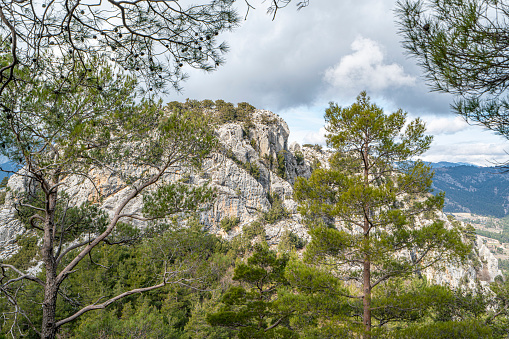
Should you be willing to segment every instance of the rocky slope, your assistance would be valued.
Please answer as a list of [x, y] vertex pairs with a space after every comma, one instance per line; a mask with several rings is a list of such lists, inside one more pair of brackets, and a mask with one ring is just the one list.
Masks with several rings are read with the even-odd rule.
[[[290, 232], [304, 240], [308, 241], [309, 237], [297, 211], [297, 205], [293, 199], [293, 184], [298, 176], [309, 177], [313, 168], [320, 164], [325, 167], [330, 153], [317, 147], [303, 147], [297, 144], [288, 145], [289, 130], [286, 122], [274, 113], [263, 110], [256, 110], [252, 113], [249, 127], [245, 123], [231, 122], [219, 126], [216, 131], [224, 150], [216, 153], [204, 163], [200, 171], [190, 172], [184, 168], [165, 180], [184, 180], [193, 184], [200, 184], [209, 180], [218, 193], [216, 201], [199, 215], [200, 220], [209, 231], [230, 240], [242, 234], [258, 220], [261, 214], [271, 209], [270, 194], [276, 194], [282, 198], [282, 204], [289, 213], [284, 219], [273, 223], [263, 222], [264, 235], [270, 245], [276, 245], [284, 235]], [[438, 283], [445, 283], [457, 286], [464, 282], [473, 285], [476, 280], [488, 282], [500, 273], [497, 261], [491, 253], [483, 248], [483, 243], [477, 240], [478, 245], [473, 254], [478, 266], [470, 264], [466, 266], [456, 265], [428, 271], [427, 276]], [[16, 235], [23, 232], [23, 228], [15, 218], [15, 211], [11, 192], [18, 190], [26, 190], [28, 183], [22, 177], [14, 175], [9, 180], [6, 201], [0, 208], [0, 259], [6, 258], [18, 249], [15, 243]], [[103, 173], [93, 171], [90, 175], [98, 188], [105, 196], [101, 207], [110, 214], [116, 203], [126, 192], [125, 187], [117, 177]], [[94, 191], [92, 185], [76, 177], [69, 177], [65, 189], [77, 204], [93, 199]], [[221, 221], [226, 218], [239, 219], [227, 230], [221, 226]], [[141, 198], [128, 206], [129, 211], [139, 211], [141, 207]], [[444, 222], [451, 224], [446, 216], [442, 215]]]

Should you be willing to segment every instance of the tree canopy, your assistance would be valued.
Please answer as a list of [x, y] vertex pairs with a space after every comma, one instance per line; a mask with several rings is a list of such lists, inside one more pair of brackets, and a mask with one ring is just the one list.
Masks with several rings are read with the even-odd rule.
[[509, 99], [507, 91], [509, 87], [508, 66], [509, 31], [507, 24], [509, 17], [509, 4], [505, 1], [477, 0], [403, 0], [397, 2], [397, 21], [399, 25], [404, 47], [410, 55], [417, 59], [432, 90], [450, 93], [457, 96], [453, 106], [454, 111], [470, 121], [482, 124], [488, 128], [504, 136], [509, 138]]
[[371, 334], [372, 316], [380, 321], [380, 326], [394, 319], [383, 317], [384, 311], [398, 309], [398, 302], [385, 304], [378, 299], [372, 304], [372, 289], [386, 288], [391, 280], [409, 277], [433, 265], [466, 255], [471, 248], [462, 242], [460, 229], [447, 229], [436, 214], [442, 207], [443, 195], [430, 195], [433, 174], [431, 168], [413, 159], [428, 149], [432, 138], [423, 134], [426, 126], [418, 119], [407, 123], [406, 114], [401, 110], [388, 115], [371, 101], [363, 91], [351, 107], [342, 108], [332, 103], [326, 112], [327, 143], [335, 151], [330, 160], [330, 168], [315, 169], [309, 179], [298, 178], [295, 185], [295, 198], [300, 203], [299, 212], [305, 217], [313, 240], [307, 245], [306, 254], [310, 261], [330, 267], [336, 275], [348, 282], [361, 287], [347, 296], [359, 302], [356, 314], [362, 318], [363, 329], [353, 327], [354, 332], [364, 331], [366, 338]]
[[[147, 226], [142, 231], [129, 225], [134, 221], [145, 222], [164, 220], [170, 215], [197, 210], [213, 197], [213, 192], [205, 186], [192, 187], [182, 182], [168, 183], [167, 176], [199, 166], [204, 158], [215, 148], [216, 139], [207, 119], [197, 112], [164, 110], [160, 103], [144, 100], [136, 102], [135, 79], [121, 73], [115, 74], [106, 60], [91, 59], [83, 66], [75, 64], [73, 58], [64, 58], [58, 68], [49, 61], [45, 64], [49, 72], [58, 72], [63, 76], [47, 78], [32, 77], [30, 70], [16, 71], [16, 76], [24, 81], [9, 82], [0, 99], [11, 107], [0, 119], [1, 154], [17, 162], [22, 169], [15, 174], [26, 183], [23, 191], [13, 192], [19, 217], [26, 227], [27, 235], [36, 237], [35, 250], [44, 265], [44, 277], [38, 277], [25, 271], [25, 267], [9, 263], [1, 263], [0, 291], [12, 305], [16, 305], [16, 283], [21, 280], [39, 285], [44, 291], [41, 327], [39, 333], [42, 338], [54, 338], [58, 328], [89, 311], [103, 308], [123, 297], [164, 286], [172, 277], [172, 273], [163, 269], [158, 283], [118, 293], [107, 300], [83, 306], [65, 318], [57, 319], [57, 298], [66, 296], [60, 288], [82, 260], [88, 257], [96, 246], [103, 244], [120, 244], [135, 241], [155, 230]], [[97, 187], [93, 177], [101, 174], [116, 177], [117, 189], [124, 192], [114, 204], [112, 213], [108, 216], [99, 208], [109, 193]], [[87, 182], [94, 188], [84, 201], [69, 196], [65, 189]], [[136, 199], [143, 199], [143, 207], [140, 211], [129, 208]], [[17, 307], [15, 312], [21, 316], [25, 312]]]
[[[143, 90], [162, 90], [168, 84], [179, 90], [179, 82], [187, 76], [180, 70], [184, 64], [210, 71], [223, 63], [222, 54], [228, 50], [226, 43], [218, 41], [218, 34], [236, 27], [239, 17], [233, 9], [234, 0], [221, 0], [206, 2], [196, 5], [186, 5], [176, 1], [105, 1], [94, 3], [79, 1], [72, 2], [61, 0], [50, 1], [16, 0], [2, 0], [0, 7], [0, 32], [3, 56], [8, 62], [0, 67], [0, 94], [4, 90], [8, 82], [18, 80], [14, 70], [18, 68], [29, 68], [33, 74], [48, 77], [52, 75], [46, 70], [46, 63], [50, 62], [57, 66], [61, 58], [71, 58], [75, 64], [79, 64], [84, 68], [91, 55], [107, 60], [118, 68], [129, 72], [139, 80]], [[42, 56], [50, 51], [55, 54], [53, 59], [43, 61]]]

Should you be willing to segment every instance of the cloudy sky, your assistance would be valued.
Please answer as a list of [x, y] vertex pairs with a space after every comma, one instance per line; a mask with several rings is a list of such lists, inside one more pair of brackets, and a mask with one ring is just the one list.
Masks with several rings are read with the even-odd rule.
[[[166, 100], [205, 99], [221, 99], [235, 103], [247, 101], [258, 108], [271, 110], [285, 119], [291, 129], [290, 140], [301, 143], [323, 143], [324, 110], [332, 100], [343, 106], [350, 106], [362, 90], [366, 90], [373, 101], [389, 112], [401, 108], [409, 113], [411, 118], [420, 117], [427, 122], [428, 132], [436, 137], [432, 147], [424, 156], [424, 160], [437, 161], [465, 162], [481, 165], [488, 165], [509, 160], [509, 141], [477, 126], [471, 126], [450, 112], [449, 106], [453, 98], [445, 94], [431, 93], [424, 83], [414, 59], [409, 58], [401, 47], [394, 16], [395, 0], [311, 0], [310, 5], [298, 12], [295, 8], [296, 0], [278, 13], [274, 21], [266, 12], [267, 3], [260, 0], [251, 0], [255, 8], [234, 32], [220, 36], [232, 47], [226, 57], [226, 64], [213, 73], [190, 69], [185, 69], [190, 75], [182, 93], [169, 95]], [[243, 14], [246, 8], [239, 0], [239, 12]]]

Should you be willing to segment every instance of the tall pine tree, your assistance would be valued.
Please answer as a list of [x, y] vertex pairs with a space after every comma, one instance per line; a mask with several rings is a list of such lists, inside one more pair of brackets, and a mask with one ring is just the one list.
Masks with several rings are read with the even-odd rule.
[[433, 174], [430, 167], [419, 161], [411, 161], [428, 150], [433, 137], [425, 135], [425, 125], [419, 118], [407, 123], [407, 114], [400, 110], [387, 116], [381, 108], [371, 103], [366, 93], [362, 92], [352, 106], [344, 108], [332, 103], [325, 113], [328, 146], [334, 150], [330, 163], [330, 168], [317, 168], [309, 179], [299, 178], [295, 186], [295, 196], [300, 205], [300, 211], [307, 221], [312, 239], [307, 248], [307, 254], [315, 263], [331, 265], [333, 273], [352, 284], [350, 298], [358, 301], [358, 315], [362, 315], [362, 329], [354, 330], [364, 333], [364, 338], [371, 338], [372, 311], [399, 306], [377, 304], [375, 309], [372, 302], [372, 290], [396, 278], [407, 277], [437, 263], [464, 255], [469, 251], [469, 247], [463, 243], [459, 229], [447, 228], [437, 215], [443, 204], [443, 195], [430, 195]]

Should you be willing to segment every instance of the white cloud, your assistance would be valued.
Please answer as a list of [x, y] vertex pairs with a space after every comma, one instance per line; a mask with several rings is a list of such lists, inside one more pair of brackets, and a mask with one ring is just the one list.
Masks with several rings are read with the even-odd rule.
[[325, 145], [326, 141], [325, 137], [326, 131], [324, 127], [321, 127], [318, 132], [308, 132], [303, 138], [303, 144], [316, 144]]
[[432, 146], [429, 151], [424, 154], [421, 158], [425, 161], [436, 162], [442, 161], [455, 162], [466, 162], [481, 166], [493, 166], [499, 163], [505, 162], [509, 159], [506, 150], [508, 149], [507, 145], [488, 143], [460, 143], [462, 144], [440, 145]]
[[413, 86], [415, 83], [415, 78], [405, 73], [401, 65], [394, 63], [388, 64], [384, 63], [385, 54], [381, 45], [375, 41], [358, 36], [351, 45], [351, 48], [354, 52], [341, 58], [340, 62], [334, 66], [326, 70], [324, 79], [336, 88], [356, 92], [358, 92], [365, 89], [369, 91], [381, 91], [386, 89], [404, 86]]
[[432, 117], [426, 117], [422, 118], [426, 121], [426, 133], [431, 135], [452, 134], [462, 131], [470, 127], [470, 125], [462, 118], [458, 116], [453, 117], [444, 117], [440, 118]]

